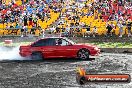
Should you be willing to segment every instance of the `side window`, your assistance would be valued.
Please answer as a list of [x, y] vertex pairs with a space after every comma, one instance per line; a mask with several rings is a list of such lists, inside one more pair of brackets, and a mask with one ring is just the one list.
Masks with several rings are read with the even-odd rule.
[[43, 46], [44, 45], [44, 41], [46, 40], [40, 40], [38, 41], [31, 46], [36, 47]]
[[55, 39], [56, 45], [65, 46], [69, 45], [69, 42], [64, 39], [57, 39], [56, 40]]
[[32, 46], [36, 47], [43, 46], [51, 46], [55, 45], [55, 43], [54, 39], [43, 39], [38, 41]]
[[49, 41], [46, 41], [45, 46], [55, 46], [56, 45], [55, 40], [56, 39], [51, 39], [53, 38], [47, 40]]

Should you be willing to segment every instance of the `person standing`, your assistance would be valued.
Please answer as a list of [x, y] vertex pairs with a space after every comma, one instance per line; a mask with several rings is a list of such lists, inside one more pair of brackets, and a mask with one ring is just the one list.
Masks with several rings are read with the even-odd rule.
[[112, 30], [111, 37], [112, 35], [113, 34], [115, 33], [115, 25], [112, 21], [111, 24]]
[[45, 36], [45, 30], [43, 28], [42, 33], [42, 38], [46, 37]]
[[25, 14], [24, 19], [24, 26], [27, 26], [28, 25], [27, 20], [27, 16]]
[[132, 22], [128, 22], [127, 27], [128, 33], [128, 37], [132, 36], [131, 35], [131, 28]]
[[107, 32], [107, 36], [109, 36], [107, 37], [112, 36], [111, 32], [113, 28], [112, 27], [108, 22], [107, 28], [106, 26]]
[[27, 26], [25, 26], [23, 27], [24, 31], [24, 36], [27, 36], [27, 32], [28, 32]]
[[123, 33], [123, 25], [121, 21], [119, 22], [117, 23], [119, 24], [117, 24], [119, 28], [119, 37], [122, 37]]
[[93, 37], [95, 37], [97, 33], [97, 29], [98, 30], [96, 26], [94, 26], [92, 33]]
[[32, 15], [30, 15], [29, 20], [29, 26], [32, 26]]

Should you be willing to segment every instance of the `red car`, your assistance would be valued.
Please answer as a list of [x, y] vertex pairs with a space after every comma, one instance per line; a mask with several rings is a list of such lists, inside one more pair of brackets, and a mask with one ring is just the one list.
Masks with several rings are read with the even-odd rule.
[[100, 48], [99, 50], [96, 46], [88, 44], [87, 45], [83, 44], [77, 44], [70, 40], [66, 38], [60, 37], [50, 37], [52, 38], [47, 38], [41, 39], [29, 45], [25, 46], [20, 46], [19, 50], [20, 50], [19, 54], [23, 57], [29, 57], [29, 56], [33, 59], [39, 59], [54, 58], [79, 58], [83, 60], [89, 59], [90, 56], [98, 56], [100, 52]]

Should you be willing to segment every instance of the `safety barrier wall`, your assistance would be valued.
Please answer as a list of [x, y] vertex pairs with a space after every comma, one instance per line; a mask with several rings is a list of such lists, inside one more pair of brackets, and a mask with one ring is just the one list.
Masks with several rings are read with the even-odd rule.
[[[70, 39], [74, 41], [74, 42], [81, 43], [97, 42], [103, 42], [101, 43], [106, 42], [113, 42], [113, 43], [117, 42], [121, 42], [122, 44], [126, 42], [130, 42], [131, 44], [132, 40], [131, 37], [122, 37], [124, 38], [116, 37], [112, 36], [114, 37], [104, 37], [100, 36], [98, 37], [93, 38], [95, 37], [86, 37], [88, 38], [80, 37], [67, 37]], [[38, 36], [29, 37], [29, 36], [24, 37], [18, 36], [9, 36], [11, 37], [7, 36], [4, 36], [0, 37], [0, 43], [5, 41], [6, 40], [12, 40], [14, 44], [15, 43], [28, 42], [33, 42], [41, 38], [44, 38], [42, 36], [38, 37]]]
[[[47, 29], [49, 28], [46, 29], [42, 28], [25, 28], [27, 29], [19, 28], [6, 28], [4, 29], [0, 28], [0, 36], [17, 36], [28, 35], [39, 36], [43, 35], [47, 33], [56, 34], [62, 34], [64, 36], [69, 36], [71, 35], [76, 36], [80, 36], [85, 37], [83, 36], [92, 34], [101, 35], [106, 35], [108, 31], [109, 30], [105, 27], [95, 27], [97, 28], [93, 27], [90, 27], [90, 31], [88, 28], [89, 27], [71, 27], [67, 28], [63, 28], [65, 29], [61, 28], [57, 28], [55, 29], [54, 27], [54, 30], [51, 30], [51, 28]], [[114, 35], [119, 35], [120, 33], [120, 28], [118, 27], [113, 28], [110, 32], [111, 33]], [[128, 31], [127, 26], [124, 26], [123, 28], [122, 35], [128, 34]], [[131, 31], [132, 33], [132, 30]]]

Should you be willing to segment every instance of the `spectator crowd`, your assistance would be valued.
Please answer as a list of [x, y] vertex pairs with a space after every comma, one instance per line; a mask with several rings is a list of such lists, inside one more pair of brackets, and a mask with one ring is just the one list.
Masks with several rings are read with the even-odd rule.
[[[61, 32], [65, 31], [65, 35], [69, 34], [72, 35], [81, 34], [83, 37], [88, 36], [92, 34], [94, 38], [97, 35], [105, 34], [107, 36], [111, 36], [114, 34], [119, 35], [120, 38], [121, 36], [122, 38], [123, 34], [128, 34], [128, 38], [129, 37], [131, 36], [131, 32], [132, 10], [132, 2], [129, 0], [76, 0], [79, 2], [73, 1], [71, 1], [71, 3], [66, 5], [66, 9], [65, 18], [63, 18], [61, 24], [57, 25], [56, 30], [57, 32], [63, 31]], [[60, 28], [60, 31], [59, 30]]]
[[[40, 23], [39, 25], [38, 21], [40, 18], [42, 22], [49, 19], [53, 19], [51, 17], [50, 10], [52, 9], [55, 13], [60, 12], [61, 14], [59, 18], [58, 17], [59, 21], [55, 26], [51, 26], [47, 29], [51, 31], [51, 33], [61, 33], [65, 36], [69, 36], [69, 35], [73, 36], [80, 35], [84, 37], [88, 37], [92, 35], [94, 37], [96, 37], [96, 35], [100, 35], [104, 34], [107, 36], [113, 36], [113, 34], [119, 35], [120, 38], [124, 35], [122, 34], [127, 34], [129, 38], [131, 35], [132, 15], [132, 2], [129, 0], [63, 0], [29, 0], [29, 2], [28, 3], [24, 3], [20, 6], [18, 6], [13, 2], [12, 2], [7, 6], [3, 5], [5, 4], [0, 5], [1, 9], [0, 10], [1, 11], [0, 16], [0, 22], [3, 23], [17, 22], [16, 23], [15, 27], [12, 25], [9, 27], [7, 23], [7, 28], [12, 28], [10, 27], [18, 28], [16, 29], [22, 28], [22, 32], [26, 30], [27, 30], [27, 26], [32, 26], [32, 30], [33, 30], [37, 27], [41, 28], [42, 30]], [[63, 7], [64, 9], [65, 7], [65, 12], [61, 13]]]

